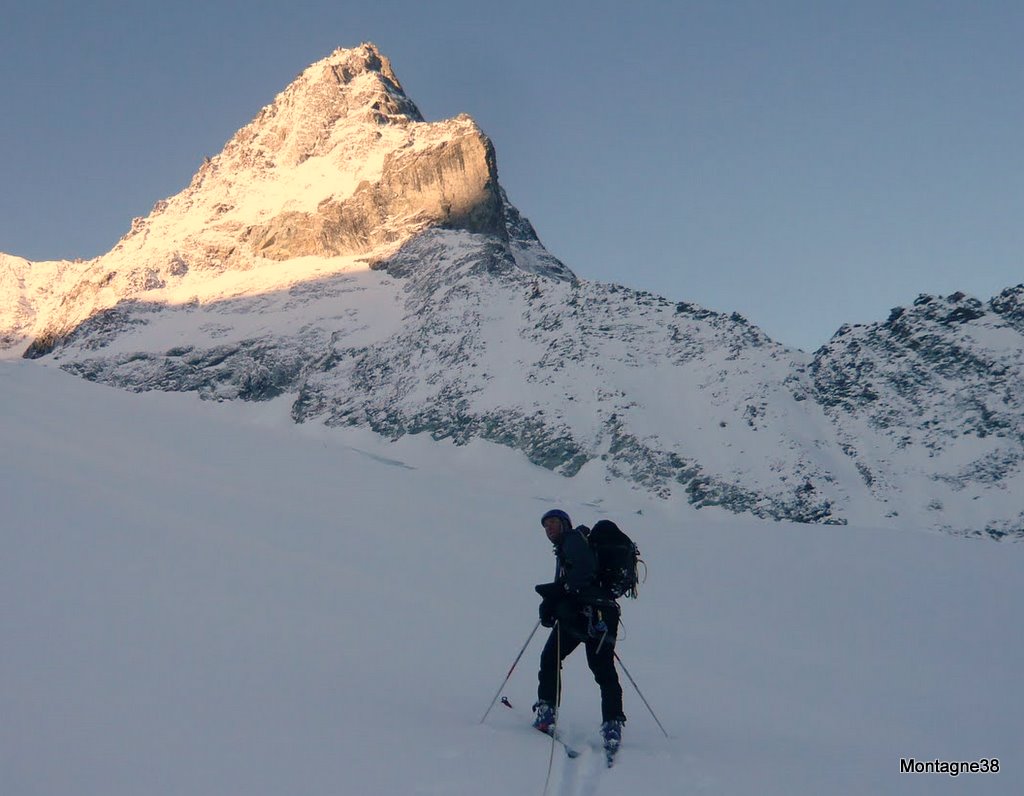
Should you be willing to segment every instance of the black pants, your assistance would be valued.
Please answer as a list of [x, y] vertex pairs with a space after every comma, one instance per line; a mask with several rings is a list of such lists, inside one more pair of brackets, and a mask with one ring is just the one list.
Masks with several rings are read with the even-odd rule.
[[624, 720], [622, 704], [622, 692], [614, 662], [614, 643], [618, 627], [618, 616], [606, 611], [604, 618], [608, 627], [608, 632], [602, 644], [601, 638], [588, 638], [584, 641], [579, 638], [579, 633], [567, 632], [562, 621], [552, 630], [541, 655], [539, 675], [538, 699], [554, 705], [558, 702], [558, 680], [561, 668], [560, 654], [562, 661], [583, 642], [585, 646], [587, 661], [601, 692], [602, 721]]

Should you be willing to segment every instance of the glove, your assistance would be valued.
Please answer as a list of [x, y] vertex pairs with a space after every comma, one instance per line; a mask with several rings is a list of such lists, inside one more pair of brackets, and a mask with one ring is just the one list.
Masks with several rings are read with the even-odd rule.
[[541, 624], [546, 628], [550, 628], [554, 626], [556, 618], [552, 603], [548, 600], [543, 600], [539, 606], [539, 616]]

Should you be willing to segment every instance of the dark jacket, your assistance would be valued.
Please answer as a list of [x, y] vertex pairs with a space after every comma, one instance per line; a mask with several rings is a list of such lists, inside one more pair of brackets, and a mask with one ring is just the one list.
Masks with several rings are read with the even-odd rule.
[[535, 590], [543, 599], [539, 611], [544, 626], [551, 626], [557, 617], [564, 621], [575, 616], [585, 605], [594, 605], [612, 609], [616, 607], [614, 600], [602, 592], [595, 583], [597, 572], [597, 561], [584, 533], [584, 529], [579, 528], [565, 531], [554, 548], [557, 562], [555, 582], [535, 586]]
[[556, 583], [560, 584], [567, 593], [577, 595], [583, 593], [594, 584], [597, 568], [596, 558], [581, 528], [564, 532], [555, 548], [557, 562]]

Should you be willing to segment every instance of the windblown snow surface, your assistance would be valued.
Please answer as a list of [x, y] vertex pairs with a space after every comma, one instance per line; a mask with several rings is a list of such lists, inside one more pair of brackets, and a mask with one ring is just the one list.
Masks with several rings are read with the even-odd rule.
[[[639, 601], [627, 603], [618, 653], [670, 734], [666, 740], [625, 676], [627, 725], [617, 767], [606, 771], [592, 744], [599, 721], [598, 694], [580, 651], [566, 662], [562, 724], [571, 740], [586, 750], [575, 762], [555, 754], [550, 794], [1017, 794], [1024, 783], [1023, 643], [1019, 630], [1024, 546], [936, 534], [766, 522], [659, 500], [619, 484], [554, 475], [505, 448], [477, 442], [460, 448], [412, 436], [390, 444], [365, 431], [292, 425], [286, 402], [216, 404], [180, 394], [131, 394], [92, 384], [36, 363], [0, 361], [0, 791], [6, 796], [260, 796], [264, 794], [541, 794], [550, 743], [526, 725], [542, 638], [538, 632], [503, 692], [521, 713], [497, 706], [483, 725], [479, 720], [536, 620], [535, 584], [549, 578], [553, 561], [538, 521], [544, 509], [562, 505], [578, 523], [611, 517], [635, 536], [651, 569]], [[999, 774], [900, 774], [900, 759], [970, 761], [999, 758]]]

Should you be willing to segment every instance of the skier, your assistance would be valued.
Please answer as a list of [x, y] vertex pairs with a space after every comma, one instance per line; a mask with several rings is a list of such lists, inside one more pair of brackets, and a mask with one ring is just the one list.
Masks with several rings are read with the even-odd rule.
[[538, 700], [533, 707], [536, 714], [533, 727], [547, 734], [554, 731], [555, 715], [560, 695], [559, 682], [562, 662], [580, 643], [584, 643], [588, 664], [601, 691], [602, 726], [601, 733], [609, 762], [621, 743], [622, 726], [626, 719], [622, 707], [622, 691], [615, 666], [614, 647], [619, 619], [619, 608], [614, 599], [595, 584], [597, 569], [596, 559], [587, 541], [585, 527], [573, 528], [569, 515], [560, 509], [553, 509], [543, 515], [541, 523], [549, 540], [553, 545], [557, 561], [555, 582], [536, 586], [536, 590], [543, 598], [539, 608], [541, 624], [553, 628], [542, 652], [538, 677]]

